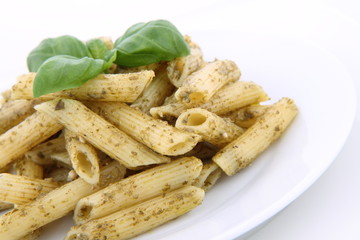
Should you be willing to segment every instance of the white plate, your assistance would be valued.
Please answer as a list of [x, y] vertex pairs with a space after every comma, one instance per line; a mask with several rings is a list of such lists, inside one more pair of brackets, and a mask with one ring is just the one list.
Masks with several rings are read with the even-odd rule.
[[[242, 80], [253, 81], [263, 86], [274, 102], [284, 96], [294, 98], [299, 108], [299, 114], [284, 136], [256, 160], [252, 166], [232, 177], [225, 177], [207, 194], [203, 204], [191, 212], [169, 223], [136, 238], [137, 239], [195, 239], [230, 239], [244, 234], [270, 218], [284, 208], [309, 187], [329, 166], [341, 148], [350, 130], [354, 118], [356, 98], [352, 81], [343, 65], [331, 54], [308, 43], [299, 40], [278, 35], [272, 35], [247, 32], [225, 31], [214, 29], [203, 32], [195, 31], [189, 33], [195, 41], [199, 43], [208, 61], [215, 58], [224, 59], [231, 59], [237, 62], [242, 71]], [[41, 239], [62, 239], [72, 223], [70, 216], [50, 224]], [[8, 82], [1, 81], [1, 91], [9, 86]], [[1, 58], [1, 64], [5, 64], [5, 60]], [[1, 76], [5, 69], [0, 69]]]

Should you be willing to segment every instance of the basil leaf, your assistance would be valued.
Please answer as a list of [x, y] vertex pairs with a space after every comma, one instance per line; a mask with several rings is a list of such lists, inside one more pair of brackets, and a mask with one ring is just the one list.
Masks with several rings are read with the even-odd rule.
[[105, 63], [103, 69], [105, 71], [109, 69], [112, 65], [116, 59], [117, 57], [117, 50], [115, 49], [113, 49], [105, 53], [104, 57]]
[[106, 62], [103, 69], [105, 71], [109, 69], [111, 67], [115, 60], [117, 55], [117, 53], [116, 49], [109, 50], [104, 42], [100, 39], [92, 39], [88, 41], [87, 42], [86, 44], [93, 58], [98, 59], [102, 59]]
[[55, 38], [49, 38], [44, 40], [34, 49], [30, 53], [27, 58], [27, 65], [30, 72], [37, 72], [40, 66], [49, 58], [58, 55], [67, 55], [79, 58], [86, 57], [92, 57], [88, 49], [84, 43], [78, 39], [68, 35], [64, 35], [66, 36], [62, 36]]
[[83, 84], [88, 80], [96, 76], [103, 71], [105, 61], [100, 59], [93, 59], [88, 57], [84, 57], [80, 59], [75, 57], [64, 55], [57, 55], [59, 56], [54, 56], [46, 60], [39, 68], [33, 83], [33, 93], [34, 97], [38, 97], [42, 95], [59, 91], [67, 89], [79, 87]]
[[109, 51], [109, 50], [104, 42], [100, 39], [92, 39], [88, 41], [87, 40], [86, 45], [90, 52], [93, 58], [98, 59], [104, 59], [105, 54]]
[[171, 60], [177, 57], [189, 55], [190, 51], [189, 47], [182, 35], [173, 24], [165, 20], [157, 20], [146, 23], [139, 23], [134, 25], [127, 30], [124, 35], [116, 40], [113, 47], [118, 50], [117, 57], [115, 61], [118, 65], [129, 67], [133, 67], [145, 65], [161, 61], [166, 61]]

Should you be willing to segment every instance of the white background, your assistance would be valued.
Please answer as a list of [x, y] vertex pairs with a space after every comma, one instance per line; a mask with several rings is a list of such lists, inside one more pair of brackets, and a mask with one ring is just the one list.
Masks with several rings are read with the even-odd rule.
[[[0, 34], [1, 40], [0, 53], [5, 50], [10, 42], [19, 46], [20, 51], [14, 50], [14, 54], [8, 58], [9, 65], [3, 71], [11, 73], [23, 72], [26, 68], [25, 61], [19, 63], [18, 59], [26, 59], [26, 55], [31, 49], [22, 49], [21, 45], [25, 40], [28, 46], [36, 46], [41, 39], [66, 34], [74, 35], [81, 39], [96, 37], [100, 31], [103, 35], [114, 35], [114, 28], [125, 29], [132, 23], [161, 18], [170, 19], [179, 29], [204, 28], [218, 26], [228, 29], [240, 26], [245, 30], [255, 27], [269, 33], [280, 33], [300, 38], [321, 46], [332, 52], [348, 69], [356, 84], [358, 96], [360, 92], [360, 4], [357, 0], [336, 0], [326, 1], [316, 0], [294, 1], [276, 0], [272, 1], [250, 0], [233, 1], [229, 0], [192, 1], [54, 1], [12, 1], [0, 1]], [[274, 239], [278, 240], [287, 239], [328, 239], [360, 239], [360, 115], [359, 105], [353, 129], [343, 149], [328, 170], [302, 195], [261, 229], [252, 234], [248, 239], [253, 240]], [[188, 25], [178, 26], [177, 18], [188, 16]], [[25, 37], [21, 39], [13, 36], [15, 31], [22, 31]], [[341, 114], [341, 109], [334, 109], [334, 114]], [[13, 82], [9, 79], [9, 86]], [[328, 136], [331, 137], [331, 129]]]

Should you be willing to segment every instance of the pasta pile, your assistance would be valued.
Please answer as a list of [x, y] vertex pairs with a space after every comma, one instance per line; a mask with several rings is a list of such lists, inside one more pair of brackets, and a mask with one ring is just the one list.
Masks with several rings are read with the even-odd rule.
[[[111, 73], [98, 75], [80, 87], [44, 95], [36, 99], [32, 98], [32, 86], [36, 73], [22, 74], [10, 91], [4, 92], [0, 114], [0, 210], [12, 209], [0, 217], [0, 239], [37, 239], [43, 226], [72, 212], [76, 225], [69, 230], [66, 240], [112, 239], [127, 239], [138, 235], [188, 212], [201, 204], [205, 195], [223, 174], [231, 176], [248, 166], [273, 142], [279, 138], [297, 114], [297, 107], [291, 98], [281, 98], [275, 104], [259, 105], [270, 98], [257, 83], [239, 80], [241, 73], [235, 62], [227, 60], [204, 61], [200, 47], [185, 35], [191, 50], [190, 55], [137, 68], [123, 68], [113, 65]], [[100, 38], [110, 44], [111, 39]]]

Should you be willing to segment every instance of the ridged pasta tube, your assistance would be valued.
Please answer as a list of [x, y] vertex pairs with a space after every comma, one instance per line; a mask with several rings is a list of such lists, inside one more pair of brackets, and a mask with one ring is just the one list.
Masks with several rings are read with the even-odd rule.
[[89, 102], [88, 106], [92, 110], [102, 116], [111, 123], [138, 141], [144, 144], [155, 151], [164, 155], [174, 156], [183, 154], [189, 151], [200, 141], [201, 137], [196, 134], [187, 132], [176, 128], [170, 125], [166, 122], [158, 119], [155, 119], [137, 109], [132, 108], [125, 104], [117, 102]]
[[182, 86], [186, 78], [194, 72], [198, 70], [206, 64], [203, 58], [203, 54], [200, 47], [190, 39], [187, 35], [183, 37], [188, 44], [190, 48], [190, 54], [186, 56], [176, 58], [168, 62], [167, 70], [167, 74], [171, 83], [178, 88]]
[[228, 84], [221, 89], [207, 102], [201, 105], [200, 107], [208, 110], [219, 115], [222, 115], [230, 111], [253, 104], [269, 100], [268, 96], [261, 86], [253, 82], [240, 81], [236, 81], [236, 82]]
[[[110, 101], [132, 102], [136, 100], [147, 86], [150, 84], [154, 76], [154, 72], [147, 70], [135, 73], [113, 74], [100, 74], [96, 77], [87, 81], [86, 83], [77, 88], [65, 90], [41, 96], [40, 99], [47, 100], [61, 97], [62, 98], [70, 98], [80, 100]], [[18, 77], [18, 81], [12, 88], [11, 99], [33, 99], [33, 84], [36, 73], [29, 73]]]
[[237, 125], [241, 127], [248, 128], [255, 123], [257, 119], [265, 113], [268, 107], [267, 105], [260, 105], [256, 104], [254, 105], [250, 105], [250, 106], [235, 110], [225, 114], [221, 117], [228, 118]]
[[223, 171], [222, 171], [220, 167], [213, 162], [209, 162], [204, 164], [199, 176], [196, 178], [192, 184], [194, 186], [202, 188], [205, 192], [209, 191], [215, 184], [217, 181], [221, 176]]
[[186, 79], [182, 85], [175, 93], [175, 96], [178, 101], [188, 107], [192, 107], [197, 106], [206, 102], [222, 87], [229, 82], [237, 81], [240, 77], [241, 73], [234, 61], [227, 60], [215, 60], [215, 61], [208, 63], [203, 67], [186, 78]]
[[14, 164], [14, 167], [16, 171], [16, 174], [22, 176], [30, 177], [34, 178], [43, 179], [44, 171], [43, 167], [40, 165], [30, 160], [25, 157], [23, 157]]
[[4, 133], [5, 132], [9, 129], [13, 127], [21, 122], [27, 117], [35, 112], [36, 111], [32, 108], [40, 101], [36, 100], [16, 100], [12, 101], [9, 101], [4, 104], [0, 109], [0, 134]]
[[174, 86], [170, 82], [167, 75], [166, 69], [164, 63], [160, 68], [155, 71], [155, 77], [149, 85], [143, 92], [131, 105], [131, 107], [138, 108], [143, 112], [148, 114], [150, 109], [161, 105], [166, 97], [168, 97], [174, 90]]
[[0, 136], [0, 169], [4, 167], [8, 164], [14, 161], [20, 157], [26, 152], [37, 145], [50, 137], [63, 128], [63, 126], [56, 121], [45, 113], [35, 112], [20, 123], [9, 130]]
[[29, 159], [34, 162], [41, 165], [49, 165], [54, 163], [51, 157], [52, 154], [66, 151], [65, 146], [65, 141], [63, 136], [59, 136], [59, 137], [46, 141], [36, 146], [30, 150], [25, 153], [26, 158]]
[[67, 235], [66, 240], [78, 240], [115, 239], [119, 240], [128, 239], [138, 235], [176, 218], [190, 211], [202, 203], [204, 196], [204, 191], [200, 188], [192, 186], [186, 186], [163, 195], [158, 196], [128, 208], [121, 210], [110, 215], [99, 219], [95, 219], [86, 223], [72, 227]]
[[175, 127], [186, 131], [198, 134], [206, 141], [216, 146], [221, 147], [234, 140], [244, 132], [244, 129], [236, 125], [229, 120], [219, 117], [219, 116], [204, 109], [198, 108], [193, 108], [184, 111], [178, 118], [176, 122]]
[[293, 100], [288, 98], [282, 98], [282, 99], [270, 106], [264, 115], [258, 119], [256, 123], [246, 130], [242, 135], [219, 151], [212, 159], [227, 175], [231, 176], [251, 164], [256, 157], [269, 147], [269, 145], [279, 138], [295, 117], [297, 113], [297, 108]]
[[[216, 92], [212, 98], [207, 102], [197, 107], [205, 109], [218, 115], [223, 115], [234, 110], [247, 106], [268, 100], [270, 99], [262, 87], [252, 82], [237, 81], [232, 83], [229, 83]], [[165, 119], [169, 118], [171, 119], [176, 118], [185, 110], [189, 108], [181, 103], [171, 101], [169, 104], [165, 104], [161, 106], [150, 109], [150, 113], [153, 117], [158, 118]]]
[[74, 214], [74, 219], [77, 224], [85, 222], [89, 220], [102, 217], [148, 199], [168, 192], [183, 186], [190, 185], [199, 175], [202, 168], [202, 161], [194, 157], [186, 157], [144, 171], [126, 178], [96, 193], [81, 199], [76, 206]]
[[33, 178], [5, 173], [0, 173], [0, 201], [12, 203], [17, 205], [22, 204], [29, 202], [35, 198], [42, 193], [46, 193], [60, 186], [55, 182], [50, 181], [46, 180]]
[[79, 136], [67, 129], [65, 129], [64, 137], [65, 137], [66, 148], [73, 168], [78, 175], [87, 182], [91, 184], [95, 184], [98, 183], [100, 175], [99, 158], [95, 149], [93, 146], [85, 141], [80, 141]]

